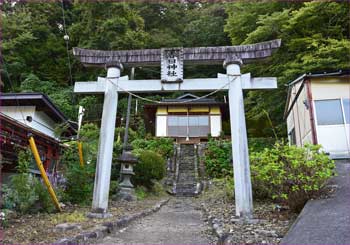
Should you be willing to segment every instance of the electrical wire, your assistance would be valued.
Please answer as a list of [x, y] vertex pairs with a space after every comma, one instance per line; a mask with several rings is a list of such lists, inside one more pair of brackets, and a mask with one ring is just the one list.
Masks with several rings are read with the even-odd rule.
[[149, 68], [141, 67], [137, 67], [141, 70], [153, 72], [158, 74], [162, 74], [161, 73], [160, 71]]
[[69, 71], [70, 85], [73, 85], [72, 71], [70, 58], [69, 53], [69, 36], [67, 32], [66, 25], [65, 17], [64, 4], [63, 0], [61, 0], [62, 17], [63, 23], [63, 29], [65, 34], [64, 38], [66, 45], [67, 58]]
[[[176, 104], [181, 104], [195, 101], [203, 99], [208, 97], [212, 95], [217, 93], [222, 90], [237, 78], [237, 77], [241, 75], [228, 75], [228, 80], [230, 76], [234, 77], [225, 84], [221, 87], [203, 96], [196, 98], [183, 101], [173, 102], [171, 103]], [[165, 102], [155, 100], [140, 96], [125, 89], [119, 86], [119, 79], [115, 82], [108, 78], [105, 79], [110, 82], [114, 85], [119, 89], [126, 93], [135, 97], [141, 100], [159, 104], [163, 103]]]

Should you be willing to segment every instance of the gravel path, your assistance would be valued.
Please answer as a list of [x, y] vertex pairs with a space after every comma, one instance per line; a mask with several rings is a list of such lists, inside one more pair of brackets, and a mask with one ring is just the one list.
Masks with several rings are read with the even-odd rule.
[[203, 220], [201, 212], [199, 208], [191, 198], [175, 198], [170, 200], [168, 204], [161, 208], [159, 212], [132, 223], [127, 227], [117, 231], [107, 237], [96, 242], [98, 244], [213, 244], [214, 242], [210, 229]]

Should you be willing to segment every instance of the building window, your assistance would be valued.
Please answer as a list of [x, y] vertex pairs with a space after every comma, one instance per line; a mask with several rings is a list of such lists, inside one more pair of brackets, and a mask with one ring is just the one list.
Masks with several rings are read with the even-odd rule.
[[342, 100], [343, 104], [344, 114], [345, 118], [345, 122], [348, 124], [350, 124], [350, 99], [346, 98], [348, 99], [344, 99]]
[[337, 125], [344, 124], [344, 122], [342, 108], [340, 99], [335, 99], [333, 100], [321, 100], [315, 101], [316, 112], [317, 122], [318, 125]]
[[184, 115], [176, 115], [172, 116], [168, 116], [168, 136], [177, 137], [202, 137], [206, 136], [210, 133], [209, 118], [208, 116], [198, 115], [199, 116], [191, 115], [190, 116]]
[[190, 116], [188, 117], [189, 121], [189, 137], [194, 137], [207, 136], [209, 133], [209, 117], [207, 116]]
[[168, 136], [174, 136], [183, 137], [187, 137], [187, 118], [183, 116], [168, 116]]

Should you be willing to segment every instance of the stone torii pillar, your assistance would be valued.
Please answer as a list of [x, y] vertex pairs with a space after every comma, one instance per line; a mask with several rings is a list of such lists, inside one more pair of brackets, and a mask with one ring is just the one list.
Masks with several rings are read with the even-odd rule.
[[246, 126], [243, 95], [240, 67], [242, 64], [242, 60], [235, 58], [225, 60], [224, 65], [227, 72], [227, 76], [231, 77], [228, 93], [229, 97], [229, 103], [232, 151], [234, 179], [235, 190], [236, 210], [236, 215], [241, 217], [250, 218], [252, 217], [253, 204], [252, 203], [252, 191], [250, 173], [250, 167], [248, 150], [248, 146]]
[[118, 93], [128, 92], [137, 93], [172, 92], [180, 91], [189, 92], [210, 92], [216, 90], [228, 90], [233, 162], [235, 189], [236, 215], [248, 220], [252, 217], [253, 209], [248, 148], [243, 96], [243, 90], [250, 89], [270, 89], [277, 88], [277, 79], [273, 77], [252, 78], [250, 73], [241, 74], [240, 67], [243, 61], [252, 61], [272, 56], [272, 51], [280, 46], [282, 40], [273, 40], [267, 42], [237, 46], [213, 47], [184, 48], [179, 56], [181, 67], [183, 62], [194, 64], [216, 64], [224, 62], [227, 74], [218, 74], [217, 78], [182, 79], [166, 80], [161, 79], [151, 80], [129, 80], [128, 76], [120, 77], [121, 65], [119, 61], [131, 66], [149, 66], [160, 65], [162, 58], [162, 51], [157, 49], [143, 50], [105, 51], [74, 48], [73, 52], [85, 66], [103, 66], [107, 64], [108, 69], [106, 78], [99, 77], [97, 82], [75, 82], [74, 93], [93, 94], [105, 94], [100, 135], [98, 156], [94, 190], [92, 217], [107, 217], [108, 198], [114, 134], [114, 129], [118, 99]]
[[114, 84], [107, 79], [118, 79], [123, 68], [120, 62], [110, 62], [106, 64], [107, 72], [107, 78], [106, 88], [104, 92], [104, 99], [100, 133], [98, 151], [97, 163], [96, 168], [93, 197], [92, 211], [88, 216], [104, 218], [110, 216], [107, 212], [110, 183], [111, 170], [113, 151], [114, 135], [118, 101], [118, 93]]

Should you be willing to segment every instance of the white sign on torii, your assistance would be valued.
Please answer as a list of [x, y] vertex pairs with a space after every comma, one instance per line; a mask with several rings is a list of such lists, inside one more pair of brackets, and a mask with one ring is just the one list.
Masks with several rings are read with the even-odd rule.
[[[243, 89], [272, 89], [277, 88], [277, 79], [273, 77], [252, 78], [250, 73], [241, 74], [240, 69], [242, 59], [256, 59], [270, 56], [272, 49], [280, 47], [280, 39], [258, 44], [228, 47], [218, 55], [212, 55], [207, 47], [205, 52], [210, 53], [209, 58], [192, 51], [202, 50], [205, 48], [195, 48], [184, 53], [185, 60], [193, 60], [197, 62], [201, 59], [207, 62], [211, 59], [222, 60], [224, 54], [224, 65], [227, 74], [218, 74], [217, 78], [186, 79], [178, 83], [165, 83], [160, 80], [129, 80], [128, 76], [120, 76], [122, 68], [121, 63], [115, 60], [111, 62], [101, 61], [101, 52], [131, 52], [129, 51], [100, 51], [75, 49], [74, 53], [85, 64], [107, 64], [107, 78], [98, 77], [97, 82], [75, 82], [74, 92], [84, 94], [104, 94], [104, 101], [100, 133], [98, 154], [93, 197], [92, 212], [103, 214], [107, 212], [113, 148], [115, 124], [119, 93], [129, 92], [136, 93], [146, 93], [173, 92], [177, 91], [192, 92], [214, 91], [219, 89], [228, 90], [232, 147], [232, 153], [235, 189], [236, 215], [245, 218], [251, 218], [253, 210], [251, 180], [246, 127], [243, 96]], [[138, 62], [129, 60], [129, 64], [153, 62], [160, 59], [139, 56]], [[97, 52], [95, 60], [91, 60], [92, 53]], [[224, 47], [215, 47], [218, 51]], [[119, 55], [118, 60], [124, 56]], [[87, 62], [86, 57], [89, 57]]]

